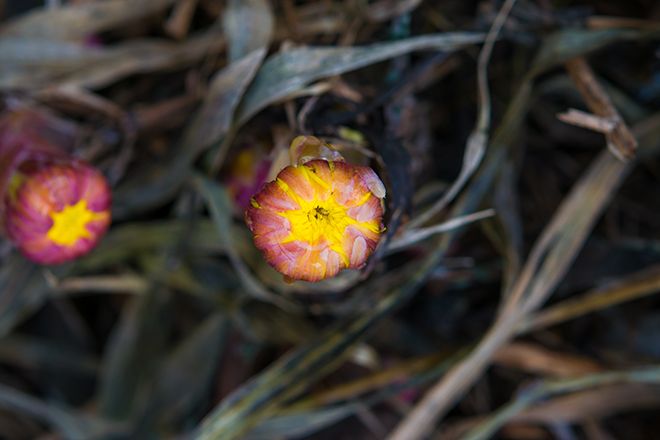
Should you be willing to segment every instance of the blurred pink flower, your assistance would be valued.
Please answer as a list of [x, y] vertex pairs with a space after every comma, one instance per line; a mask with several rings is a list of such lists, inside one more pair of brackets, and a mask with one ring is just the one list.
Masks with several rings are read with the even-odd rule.
[[7, 235], [26, 257], [37, 263], [44, 264], [56, 264], [71, 260], [81, 256], [93, 249], [110, 224], [110, 214], [111, 194], [109, 186], [101, 173], [89, 165], [79, 161], [30, 162], [22, 164], [20, 169], [13, 175], [4, 198], [4, 226]]
[[43, 109], [10, 102], [7, 109], [0, 118], [0, 223], [6, 235], [21, 251], [27, 258], [42, 264], [56, 264], [74, 259], [90, 251], [109, 227], [110, 220], [110, 189], [103, 175], [90, 165], [74, 158], [70, 153], [77, 131], [75, 125]]

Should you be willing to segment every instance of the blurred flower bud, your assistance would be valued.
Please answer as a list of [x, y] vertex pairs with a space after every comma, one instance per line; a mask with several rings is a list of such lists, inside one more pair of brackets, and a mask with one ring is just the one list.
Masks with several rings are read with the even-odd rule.
[[[246, 222], [253, 234], [256, 247], [262, 251], [269, 264], [288, 278], [315, 282], [334, 276], [341, 270], [347, 268], [355, 269], [363, 266], [375, 248], [384, 229], [382, 224], [384, 187], [373, 170], [367, 167], [351, 165], [345, 162], [322, 159], [307, 159], [301, 164], [284, 168], [273, 182], [268, 183], [251, 199], [251, 205], [246, 212]], [[301, 146], [299, 137], [292, 143], [292, 148]]]
[[7, 236], [21, 251], [26, 257], [37, 263], [44, 264], [57, 264], [77, 258], [89, 252], [97, 243], [109, 226], [111, 197], [110, 189], [103, 175], [93, 167], [82, 162], [70, 160], [69, 161], [33, 162], [25, 162], [14, 174], [4, 197], [4, 225]]
[[271, 162], [266, 151], [258, 146], [250, 146], [240, 150], [230, 163], [227, 175], [226, 182], [228, 188], [234, 200], [242, 212], [249, 206], [252, 195], [262, 186], [266, 179], [271, 166]]
[[103, 175], [93, 167], [72, 157], [71, 150], [78, 133], [76, 125], [44, 109], [12, 101], [7, 103], [7, 108], [0, 118], [0, 223], [6, 235], [21, 251], [27, 258], [42, 264], [56, 264], [71, 260], [87, 253], [93, 248], [109, 226], [111, 195], [109, 187]]

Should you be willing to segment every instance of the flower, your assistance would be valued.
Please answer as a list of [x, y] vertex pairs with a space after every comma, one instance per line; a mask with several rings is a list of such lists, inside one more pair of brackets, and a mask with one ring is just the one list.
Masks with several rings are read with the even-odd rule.
[[4, 198], [4, 227], [7, 235], [27, 258], [41, 264], [57, 264], [77, 258], [89, 252], [97, 243], [109, 226], [111, 195], [109, 187], [103, 175], [93, 167], [83, 162], [70, 159], [65, 161], [29, 161], [22, 164], [12, 177]]
[[[251, 205], [246, 211], [246, 223], [253, 234], [256, 247], [261, 250], [270, 265], [290, 279], [316, 282], [334, 276], [341, 270], [347, 268], [355, 269], [362, 267], [375, 248], [384, 229], [382, 225], [384, 186], [372, 168], [353, 165], [339, 160], [307, 159], [304, 163], [285, 167], [272, 182], [267, 183], [251, 200]], [[300, 144], [294, 140], [292, 147]]]

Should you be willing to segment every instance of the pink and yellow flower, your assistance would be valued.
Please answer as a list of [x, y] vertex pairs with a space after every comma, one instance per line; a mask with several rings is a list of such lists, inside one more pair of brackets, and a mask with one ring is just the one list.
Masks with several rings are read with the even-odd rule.
[[4, 227], [7, 235], [16, 245], [26, 257], [40, 264], [56, 264], [71, 260], [86, 254], [95, 246], [110, 224], [110, 213], [111, 195], [109, 187], [103, 175], [94, 168], [80, 161], [68, 160], [69, 161], [31, 162], [25, 163], [14, 173], [4, 198]]
[[334, 276], [341, 270], [347, 268], [356, 269], [364, 265], [376, 246], [384, 229], [382, 225], [384, 188], [381, 181], [371, 168], [349, 164], [345, 162], [322, 159], [314, 159], [298, 165], [285, 167], [273, 182], [268, 183], [251, 199], [251, 205], [246, 212], [246, 222], [253, 234], [256, 247], [262, 251], [270, 265], [290, 279], [316, 282]]

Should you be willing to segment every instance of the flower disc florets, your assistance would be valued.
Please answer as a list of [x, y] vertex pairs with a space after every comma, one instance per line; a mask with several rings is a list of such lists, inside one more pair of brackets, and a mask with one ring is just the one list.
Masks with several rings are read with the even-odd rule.
[[315, 159], [296, 166], [288, 166], [281, 171], [275, 180], [267, 184], [251, 199], [251, 205], [246, 212], [246, 223], [253, 233], [256, 246], [263, 252], [269, 264], [288, 278], [309, 281], [317, 281], [334, 276], [342, 269], [361, 267], [376, 247], [383, 229], [382, 221], [384, 188], [372, 168], [352, 165], [344, 162]]
[[109, 227], [111, 195], [109, 187], [103, 175], [93, 167], [78, 161], [23, 164], [12, 178], [5, 199], [5, 228], [7, 235], [16, 245], [26, 257], [40, 264], [56, 264], [71, 260], [89, 252]]

